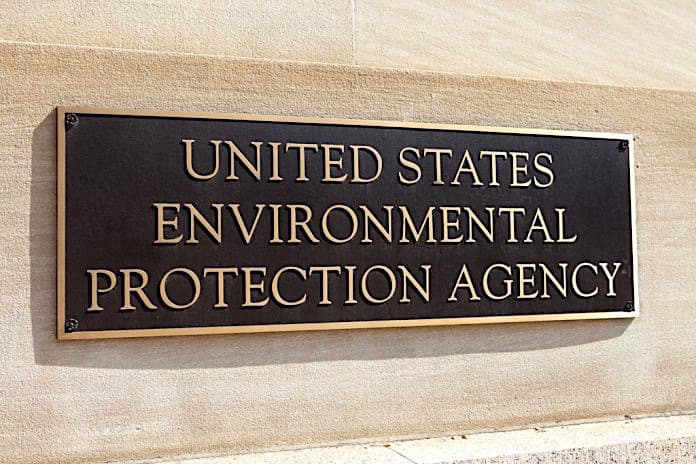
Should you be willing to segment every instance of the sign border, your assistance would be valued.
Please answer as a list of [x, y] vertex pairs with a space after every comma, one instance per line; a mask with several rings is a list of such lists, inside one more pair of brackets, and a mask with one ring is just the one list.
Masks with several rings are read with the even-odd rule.
[[[56, 256], [57, 278], [56, 286], [57, 304], [57, 340], [66, 340], [120, 338], [274, 332], [433, 326], [444, 326], [500, 323], [635, 318], [639, 316], [635, 178], [634, 139], [632, 134], [549, 129], [516, 128], [418, 122], [348, 119], [231, 113], [182, 112], [155, 110], [136, 110], [88, 107], [57, 106], [56, 111], [57, 151], [57, 229]], [[623, 311], [468, 317], [423, 319], [302, 323], [255, 325], [116, 330], [67, 332], [65, 325], [65, 206], [66, 202], [65, 179], [66, 174], [65, 117], [66, 113], [91, 114], [109, 116], [125, 116], [272, 122], [419, 129], [427, 129], [529, 135], [607, 139], [628, 142], [629, 162], [632, 256], [634, 298], [632, 311]]]

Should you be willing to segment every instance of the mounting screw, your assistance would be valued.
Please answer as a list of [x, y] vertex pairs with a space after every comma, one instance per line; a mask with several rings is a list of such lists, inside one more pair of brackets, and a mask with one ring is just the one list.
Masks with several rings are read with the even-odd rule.
[[70, 129], [78, 124], [78, 118], [76, 114], [74, 113], [66, 113], [65, 116], [65, 123], [66, 129]]
[[628, 149], [629, 145], [629, 142], [626, 140], [624, 140], [620, 142], [618, 147], [619, 151], [624, 152]]
[[632, 311], [634, 310], [634, 306], [632, 301], [628, 301], [627, 303], [626, 301], [625, 308], [624, 306], [625, 311]]
[[69, 333], [76, 331], [79, 326], [79, 322], [77, 319], [71, 318], [65, 322], [65, 330], [68, 334]]

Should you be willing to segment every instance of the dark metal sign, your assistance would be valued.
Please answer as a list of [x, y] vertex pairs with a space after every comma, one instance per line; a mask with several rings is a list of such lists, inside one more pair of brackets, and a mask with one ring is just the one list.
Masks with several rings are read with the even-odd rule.
[[198, 114], [58, 108], [58, 337], [62, 339], [424, 325], [627, 317], [637, 316], [636, 265], [633, 194], [633, 143], [630, 135], [389, 122], [214, 114]]

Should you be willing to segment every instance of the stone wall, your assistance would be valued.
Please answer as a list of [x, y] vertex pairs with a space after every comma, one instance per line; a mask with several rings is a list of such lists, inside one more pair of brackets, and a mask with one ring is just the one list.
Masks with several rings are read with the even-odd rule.
[[[673, 3], [663, 12], [645, 2], [618, 2], [622, 6], [607, 12], [598, 4], [539, 2], [534, 8], [512, 4], [501, 10], [479, 5], [462, 12], [458, 2], [409, 2], [403, 9], [372, 2], [295, 2], [291, 5], [256, 2], [214, 5], [199, 1], [146, 3], [28, 2], [0, 11], [0, 260], [0, 462], [71, 462], [258, 450], [324, 443], [433, 436], [439, 434], [696, 410], [693, 386], [696, 375], [696, 187], [696, 44], [687, 29], [696, 18], [692, 2]], [[63, 342], [55, 341], [55, 106], [59, 105], [337, 117], [634, 133], [636, 137], [637, 230], [641, 316], [635, 320], [617, 320]]]

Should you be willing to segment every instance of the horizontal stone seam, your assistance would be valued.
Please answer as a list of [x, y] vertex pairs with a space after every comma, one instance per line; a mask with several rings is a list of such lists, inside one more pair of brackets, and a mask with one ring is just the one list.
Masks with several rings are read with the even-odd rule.
[[597, 89], [617, 89], [666, 92], [678, 95], [696, 95], [696, 89], [692, 90], [677, 89], [666, 87], [636, 86], [607, 84], [579, 81], [569, 81], [498, 75], [473, 74], [457, 72], [433, 71], [415, 68], [407, 68], [370, 66], [347, 62], [325, 62], [294, 60], [287, 60], [219, 54], [194, 53], [152, 49], [139, 49], [70, 44], [23, 41], [0, 39], [0, 46], [19, 46], [41, 48], [51, 48], [131, 54], [139, 54], [169, 57], [215, 59], [237, 61], [247, 64], [270, 65], [285, 65], [356, 71], [357, 70], [367, 73], [400, 74], [411, 76], [422, 76], [426, 78], [434, 78], [441, 77], [446, 78], [491, 79], [522, 83], [531, 83], [562, 86], [569, 85], [577, 85]]
[[[373, 447], [383, 447], [417, 464], [410, 456], [394, 451], [393, 446], [402, 443], [456, 436], [470, 436], [521, 431], [537, 429], [542, 433], [548, 429], [563, 428], [587, 425], [640, 421], [644, 419], [665, 419], [673, 417], [696, 416], [696, 410], [669, 412], [662, 414], [636, 414], [629, 417], [609, 416], [549, 423], [529, 424], [518, 426], [479, 429], [467, 431], [432, 434], [419, 434], [408, 436], [357, 439], [335, 442], [310, 443], [285, 447], [270, 447], [245, 451], [237, 451], [229, 453], [207, 453], [188, 455], [182, 455], [145, 459], [136, 459], [124, 461], [113, 461], [114, 464], [185, 464], [189, 461], [193, 464], [198, 464], [197, 460], [230, 458], [286, 452], [300, 452], [304, 450], [314, 450], [328, 448], [346, 448], [357, 446], [368, 448]], [[696, 434], [686, 433], [651, 441], [642, 439], [633, 440], [629, 436], [623, 441], [601, 445], [594, 447], [585, 447], [569, 446], [536, 453], [501, 455], [495, 458], [533, 455], [577, 449], [592, 450], [626, 445], [631, 446], [643, 443], [658, 443], [682, 440], [696, 440]], [[479, 464], [478, 460], [491, 458], [472, 458], [456, 461], [458, 463], [468, 464], [467, 459], [474, 460], [472, 464]], [[447, 461], [439, 464], [449, 464]]]

